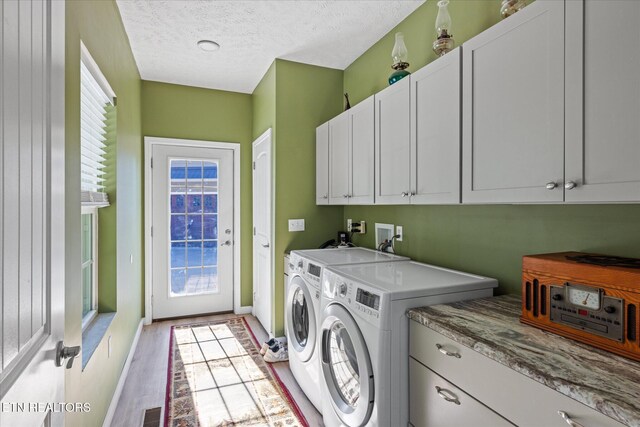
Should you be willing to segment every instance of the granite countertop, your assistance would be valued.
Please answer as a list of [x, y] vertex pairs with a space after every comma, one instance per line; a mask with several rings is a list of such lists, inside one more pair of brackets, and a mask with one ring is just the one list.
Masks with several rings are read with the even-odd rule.
[[588, 406], [624, 424], [631, 426], [640, 426], [640, 363], [595, 348], [587, 345], [546, 332], [519, 322], [521, 310], [521, 300], [519, 296], [507, 295], [448, 304], [438, 305], [409, 310], [408, 316], [419, 323], [516, 371]]

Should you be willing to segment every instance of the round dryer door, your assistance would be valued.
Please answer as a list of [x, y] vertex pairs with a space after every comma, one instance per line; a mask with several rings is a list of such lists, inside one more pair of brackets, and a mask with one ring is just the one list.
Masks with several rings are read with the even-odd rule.
[[310, 293], [307, 285], [301, 277], [296, 275], [290, 281], [288, 290], [285, 310], [287, 318], [287, 331], [289, 346], [294, 349], [302, 361], [305, 362], [310, 359], [315, 347], [316, 333], [316, 320], [312, 297]]
[[363, 337], [354, 319], [341, 304], [331, 304], [325, 309], [321, 332], [322, 336], [321, 355], [323, 378], [329, 392], [332, 405], [337, 416], [348, 426], [352, 427], [365, 425], [370, 417], [373, 406], [374, 396], [374, 383], [370, 359]]

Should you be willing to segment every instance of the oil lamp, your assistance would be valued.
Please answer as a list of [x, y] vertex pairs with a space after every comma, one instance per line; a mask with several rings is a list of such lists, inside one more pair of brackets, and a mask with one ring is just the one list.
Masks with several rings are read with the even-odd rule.
[[436, 20], [435, 26], [437, 39], [433, 42], [433, 51], [439, 56], [446, 54], [454, 48], [455, 44], [451, 30], [452, 24], [451, 18], [448, 9], [449, 0], [440, 0], [437, 4], [439, 8]]
[[392, 52], [393, 63], [392, 67], [395, 71], [390, 75], [388, 80], [390, 85], [395, 83], [411, 73], [406, 69], [411, 65], [407, 62], [408, 58], [408, 52], [404, 40], [403, 33], [399, 32], [395, 34], [395, 43]]

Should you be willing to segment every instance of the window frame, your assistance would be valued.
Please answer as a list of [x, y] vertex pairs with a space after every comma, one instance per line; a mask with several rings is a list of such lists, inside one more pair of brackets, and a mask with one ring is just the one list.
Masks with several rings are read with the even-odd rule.
[[[98, 257], [98, 222], [99, 208], [95, 206], [82, 206], [81, 211], [81, 215], [87, 214], [92, 216], [91, 225], [92, 230], [91, 255], [91, 261], [81, 262], [81, 272], [83, 271], [86, 265], [90, 262], [92, 266], [92, 280], [91, 287], [92, 291], [91, 306], [91, 310], [82, 317], [82, 330], [84, 331], [96, 317], [98, 313]], [[84, 293], [84, 286], [82, 291]]]

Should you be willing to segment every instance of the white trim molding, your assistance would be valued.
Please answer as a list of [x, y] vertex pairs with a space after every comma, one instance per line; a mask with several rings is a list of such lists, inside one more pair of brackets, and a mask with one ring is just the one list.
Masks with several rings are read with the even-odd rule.
[[233, 238], [234, 244], [233, 291], [233, 307], [235, 313], [239, 313], [247, 308], [241, 306], [241, 261], [240, 256], [241, 252], [240, 193], [240, 158], [241, 152], [239, 143], [180, 139], [144, 136], [144, 165], [145, 181], [144, 188], [145, 224], [144, 228], [145, 244], [145, 313], [144, 322], [147, 326], [153, 321], [152, 302], [152, 240], [151, 236], [152, 216], [152, 180], [151, 165], [152, 149], [154, 145], [168, 145], [188, 147], [209, 148], [228, 149], [233, 150], [234, 178], [233, 200], [234, 214]]
[[144, 318], [141, 318], [136, 333], [133, 340], [126, 360], [122, 370], [115, 390], [103, 423], [103, 427], [110, 427], [126, 380], [133, 357], [137, 348], [137, 345], [143, 328]]

